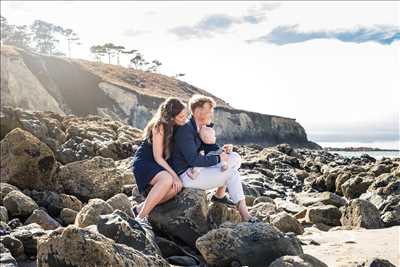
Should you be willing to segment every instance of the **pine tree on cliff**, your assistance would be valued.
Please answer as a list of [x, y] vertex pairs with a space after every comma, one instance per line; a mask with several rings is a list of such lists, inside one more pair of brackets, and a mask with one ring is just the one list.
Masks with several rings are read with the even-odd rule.
[[53, 51], [56, 47], [55, 44], [59, 42], [59, 40], [55, 38], [54, 33], [57, 32], [57, 28], [58, 27], [53, 24], [40, 20], [35, 20], [31, 27], [30, 27], [34, 35], [33, 39], [36, 43], [36, 47], [38, 51], [39, 52], [44, 54], [53, 55]]
[[1, 36], [1, 43], [7, 45], [12, 45], [25, 49], [31, 50], [31, 35], [32, 35], [29, 31], [28, 27], [25, 25], [15, 25], [9, 24], [6, 18], [2, 16], [1, 16], [0, 20], [1, 30], [0, 28]]

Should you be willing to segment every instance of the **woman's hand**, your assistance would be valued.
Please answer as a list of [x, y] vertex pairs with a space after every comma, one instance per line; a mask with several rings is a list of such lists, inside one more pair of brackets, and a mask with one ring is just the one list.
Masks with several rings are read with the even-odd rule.
[[174, 176], [173, 177], [173, 182], [172, 186], [175, 191], [176, 194], [182, 190], [182, 186], [183, 186], [181, 181], [179, 177], [176, 175]]

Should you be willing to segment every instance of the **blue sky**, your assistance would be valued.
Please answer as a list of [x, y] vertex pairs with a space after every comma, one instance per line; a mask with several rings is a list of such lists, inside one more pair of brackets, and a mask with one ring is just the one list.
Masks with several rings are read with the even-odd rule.
[[[149, 59], [159, 59], [163, 64], [160, 71], [167, 75], [185, 73], [183, 80], [221, 97], [235, 107], [265, 113], [295, 118], [305, 129], [310, 139], [325, 146], [334, 143], [339, 146], [352, 144], [388, 148], [399, 148], [399, 124], [400, 74], [400, 7], [398, 2], [371, 1], [283, 2], [210, 2], [155, 2], [102, 1], [32, 2], [1, 1], [2, 14], [13, 24], [29, 24], [35, 19], [40, 19], [74, 29], [82, 38], [82, 46], [73, 47], [73, 57], [93, 59], [89, 51], [90, 46], [111, 41], [131, 49], [138, 49]], [[127, 64], [127, 59], [121, 62]]]

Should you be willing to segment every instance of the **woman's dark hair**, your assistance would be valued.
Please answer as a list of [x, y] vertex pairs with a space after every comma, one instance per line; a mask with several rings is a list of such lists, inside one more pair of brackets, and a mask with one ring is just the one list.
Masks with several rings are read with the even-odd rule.
[[172, 141], [173, 132], [175, 124], [175, 117], [182, 112], [185, 108], [185, 104], [181, 102], [178, 98], [174, 97], [169, 97], [162, 103], [160, 105], [156, 113], [148, 123], [145, 128], [143, 134], [143, 140], [146, 139], [152, 144], [152, 130], [154, 129], [160, 132], [160, 126], [162, 125], [164, 130], [163, 147], [163, 153], [165, 158], [168, 158], [170, 154], [170, 148]]

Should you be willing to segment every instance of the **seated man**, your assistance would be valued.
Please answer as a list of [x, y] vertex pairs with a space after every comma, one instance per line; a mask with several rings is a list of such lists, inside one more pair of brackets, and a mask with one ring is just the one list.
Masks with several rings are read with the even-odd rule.
[[[241, 163], [241, 159], [239, 154], [232, 151], [232, 145], [224, 145], [225, 151], [219, 154], [213, 154], [208, 152], [219, 150], [218, 144], [206, 144], [200, 139], [199, 132], [202, 126], [209, 125], [213, 116], [215, 101], [210, 97], [199, 95], [194, 95], [189, 101], [189, 107], [192, 115], [186, 124], [177, 127], [174, 134], [174, 141], [171, 158], [172, 167], [179, 176], [182, 181], [184, 187], [194, 188], [206, 190], [218, 188], [217, 193], [212, 197], [214, 201], [224, 202], [229, 204], [229, 200], [225, 195], [226, 186], [233, 202], [237, 207], [243, 221], [254, 222], [258, 221], [255, 217], [251, 217], [248, 212], [242, 187], [240, 174], [238, 170]], [[188, 174], [191, 167], [203, 167], [196, 178], [192, 179]], [[227, 161], [229, 166], [227, 170], [221, 173], [219, 162]], [[204, 149], [204, 156], [198, 152]]]

